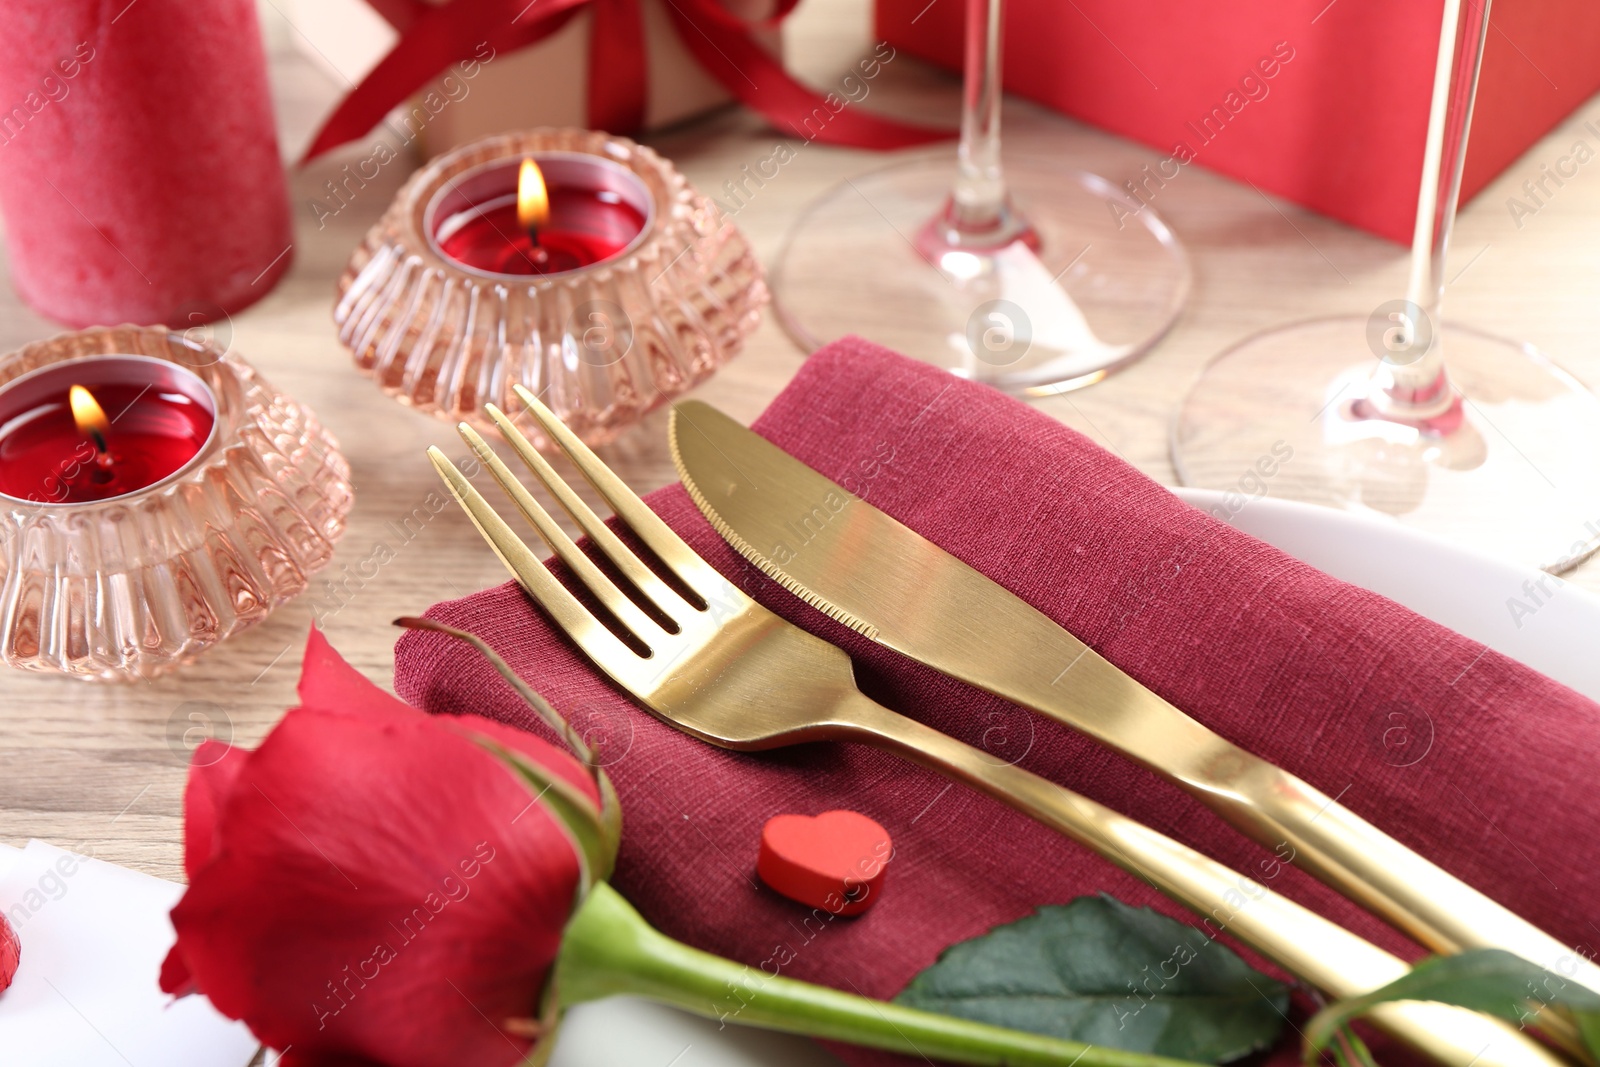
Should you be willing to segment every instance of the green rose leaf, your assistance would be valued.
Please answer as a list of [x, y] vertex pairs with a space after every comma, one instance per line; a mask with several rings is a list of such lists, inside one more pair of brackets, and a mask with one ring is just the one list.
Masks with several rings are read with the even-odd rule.
[[1335, 1003], [1320, 1011], [1305, 1027], [1304, 1056], [1310, 1064], [1346, 1024], [1382, 1003], [1401, 1000], [1428, 1001], [1453, 1005], [1497, 1016], [1523, 1027], [1536, 1026], [1556, 1034], [1570, 1033], [1600, 1059], [1600, 995], [1568, 978], [1555, 974], [1502, 949], [1478, 949], [1447, 957], [1436, 957], [1421, 961], [1406, 975], [1375, 991]]
[[1284, 1027], [1289, 988], [1248, 966], [1239, 956], [1201, 931], [1144, 908], [1135, 908], [1106, 895], [1079, 898], [1066, 905], [1042, 907], [1034, 914], [947, 949], [936, 963], [916, 976], [895, 1000], [902, 1005], [1077, 1041], [1195, 1061], [1223, 1063], [1274, 1044]]

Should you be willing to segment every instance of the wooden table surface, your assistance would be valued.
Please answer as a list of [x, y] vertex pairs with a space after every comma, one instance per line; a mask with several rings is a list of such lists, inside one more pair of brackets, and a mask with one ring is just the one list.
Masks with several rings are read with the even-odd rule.
[[[460, 448], [449, 426], [398, 406], [352, 369], [330, 323], [334, 281], [363, 232], [377, 218], [414, 163], [397, 160], [321, 230], [309, 202], [341, 166], [366, 151], [356, 148], [292, 173], [297, 231], [294, 267], [272, 295], [224, 325], [233, 346], [277, 385], [311, 406], [337, 436], [353, 469], [356, 505], [333, 564], [307, 594], [180, 671], [148, 683], [103, 686], [10, 671], [0, 679], [0, 841], [16, 845], [34, 836], [164, 877], [181, 878], [181, 795], [193, 726], [207, 720], [218, 737], [254, 745], [292, 702], [299, 650], [312, 617], [319, 617], [334, 644], [369, 677], [388, 685], [392, 671], [393, 618], [504, 580], [500, 565], [454, 507], [442, 512], [342, 605], [322, 591], [322, 578], [368, 556], [388, 524], [408, 515], [437, 484], [421, 452], [430, 443]], [[1090, 389], [1037, 402], [1040, 408], [1107, 445], [1160, 481], [1174, 480], [1166, 449], [1168, 417], [1205, 359], [1256, 330], [1315, 314], [1367, 311], [1405, 288], [1405, 251], [1195, 167], [1162, 192], [1161, 211], [1193, 256], [1197, 282], [1189, 305], [1171, 336], [1137, 365]], [[1600, 245], [1600, 177], [1579, 177], [1519, 229], [1505, 208], [1506, 197], [1571, 145], [1582, 122], [1600, 111], [1593, 101], [1530, 151], [1459, 216], [1448, 304], [1482, 329], [1534, 343], [1590, 383], [1600, 383], [1600, 346], [1592, 322]], [[738, 222], [769, 262], [797, 211], [837, 180], [886, 161], [871, 153], [810, 145], [738, 213]], [[708, 192], [771, 154], [779, 139], [755, 117], [729, 109], [649, 140]], [[285, 154], [294, 158], [345, 86], [295, 48], [296, 31], [275, 0], [261, 0]], [[815, 85], [832, 84], [871, 44], [866, 0], [806, 0], [785, 32], [791, 68]], [[747, 422], [791, 379], [803, 357], [769, 318], [743, 354], [696, 394]], [[1120, 181], [1160, 154], [1014, 101], [1005, 116], [1008, 138], [1053, 143], [1081, 167]], [[957, 82], [906, 59], [890, 64], [873, 88], [872, 105], [926, 121], [954, 122]], [[662, 412], [602, 454], [641, 493], [672, 479]], [[59, 331], [34, 313], [0, 285], [0, 345], [7, 349]], [[1572, 576], [1579, 585], [1600, 591], [1600, 563], [1590, 562]]]

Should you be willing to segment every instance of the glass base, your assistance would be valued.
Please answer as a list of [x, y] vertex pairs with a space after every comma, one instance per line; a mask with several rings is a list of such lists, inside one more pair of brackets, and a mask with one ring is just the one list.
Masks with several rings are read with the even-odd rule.
[[1369, 319], [1351, 316], [1307, 321], [1258, 334], [1212, 360], [1188, 395], [1173, 422], [1171, 448], [1180, 483], [1237, 493], [1242, 500], [1267, 495], [1392, 516], [1409, 525], [1496, 556], [1561, 572], [1600, 548], [1600, 399], [1534, 348], [1447, 323], [1441, 332], [1445, 363], [1462, 415], [1452, 431], [1439, 433], [1364, 415], [1363, 397], [1378, 363], [1368, 343]]
[[1090, 385], [1142, 355], [1169, 330], [1188, 296], [1191, 269], [1182, 248], [1155, 212], [1104, 179], [1040, 159], [1006, 158], [1004, 175], [1024, 225], [1016, 237], [995, 247], [940, 241], [939, 230], [955, 175], [954, 159], [945, 155], [916, 159], [847, 180], [809, 207], [795, 225], [771, 275], [778, 315], [791, 337], [806, 351], [853, 333], [969, 378], [1011, 391], [1038, 396]]

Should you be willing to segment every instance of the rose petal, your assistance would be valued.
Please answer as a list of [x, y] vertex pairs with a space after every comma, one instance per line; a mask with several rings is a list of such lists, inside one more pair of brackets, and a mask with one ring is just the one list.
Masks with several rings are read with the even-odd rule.
[[205, 740], [193, 753], [184, 795], [184, 872], [191, 880], [200, 867], [213, 855], [216, 845], [214, 832], [218, 814], [251, 752], [213, 740]]
[[[240, 771], [251, 754], [248, 750], [209, 739], [197, 747], [191, 758], [190, 771], [184, 794], [184, 872], [191, 881], [217, 850], [215, 830], [219, 813]], [[158, 982], [162, 990], [175, 996], [187, 996], [197, 991], [182, 954], [180, 944], [175, 944], [163, 961]]]
[[297, 687], [301, 706], [320, 710], [353, 713], [402, 713], [406, 715], [421, 714], [372, 682], [341, 657], [318, 628], [314, 626], [310, 629], [302, 662], [302, 673]]
[[176, 997], [188, 996], [199, 992], [183, 955], [180, 941], [171, 948], [164, 959], [159, 974], [159, 989]]
[[498, 1028], [503, 1019], [537, 1015], [537, 999], [574, 902], [579, 864], [564, 834], [515, 775], [466, 732], [474, 729], [525, 752], [597, 798], [587, 771], [574, 760], [540, 741], [471, 718], [442, 722], [422, 715], [336, 714], [297, 708], [239, 768], [213, 833], [218, 851], [192, 876], [190, 889], [173, 913], [182, 958], [198, 985], [227, 1016], [244, 1019], [265, 1043], [309, 1056], [363, 1056], [391, 1067], [516, 1064], [530, 1045]]
[[592, 773], [566, 751], [527, 731], [479, 716], [435, 716], [434, 720], [442, 724], [455, 727], [469, 734], [477, 734], [512, 752], [526, 756], [582, 789], [598, 803], [598, 793]]
[[275, 1060], [268, 1060], [276, 1067], [386, 1067], [371, 1060], [339, 1053], [302, 1053], [297, 1049], [290, 1049]]

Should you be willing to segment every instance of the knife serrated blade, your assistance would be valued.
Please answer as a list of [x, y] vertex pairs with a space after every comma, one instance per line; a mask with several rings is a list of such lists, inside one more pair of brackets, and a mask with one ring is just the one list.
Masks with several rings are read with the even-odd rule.
[[746, 558], [811, 605], [866, 636], [938, 670], [1023, 705], [1071, 718], [1071, 725], [1150, 764], [1189, 766], [1214, 735], [1159, 699], [1038, 610], [896, 520], [710, 406], [690, 400], [676, 405], [669, 430], [675, 463], [692, 498], [722, 536]]

